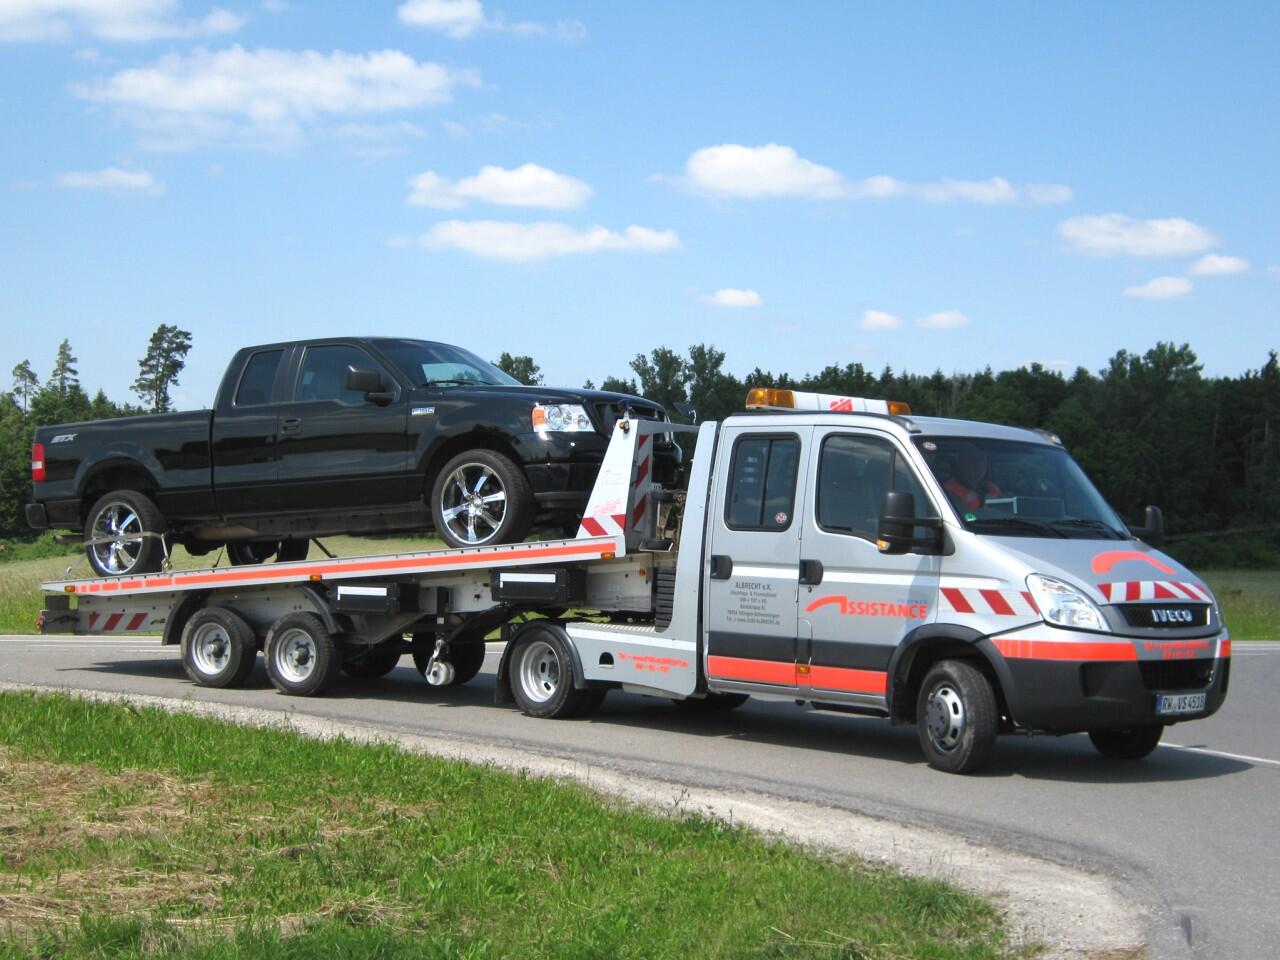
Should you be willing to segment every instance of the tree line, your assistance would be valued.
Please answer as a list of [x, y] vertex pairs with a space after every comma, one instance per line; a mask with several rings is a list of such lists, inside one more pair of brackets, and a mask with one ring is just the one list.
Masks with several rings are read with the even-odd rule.
[[[1139, 523], [1145, 504], [1159, 504], [1164, 510], [1171, 552], [1196, 565], [1280, 565], [1280, 362], [1273, 350], [1258, 369], [1231, 376], [1206, 376], [1191, 346], [1160, 342], [1142, 354], [1119, 350], [1100, 371], [1057, 372], [1036, 364], [1011, 370], [926, 374], [870, 369], [854, 361], [798, 376], [755, 368], [743, 378], [725, 370], [726, 353], [708, 344], [694, 344], [684, 354], [663, 346], [632, 359], [628, 376], [606, 376], [598, 387], [646, 397], [663, 404], [676, 422], [691, 422], [690, 407], [698, 420], [717, 420], [742, 409], [747, 389], [763, 386], [907, 401], [916, 415], [953, 417], [1054, 431], [1126, 521]], [[33, 429], [41, 425], [168, 410], [191, 343], [190, 333], [162, 324], [150, 338], [133, 389], [142, 404], [116, 404], [99, 389], [91, 398], [79, 384], [76, 359], [67, 340], [59, 346], [50, 375], [42, 382], [26, 359], [14, 367], [12, 390], [0, 396], [0, 536], [28, 536], [21, 506], [30, 498], [29, 448]], [[542, 384], [542, 370], [530, 356], [502, 353], [494, 363], [524, 384]]]

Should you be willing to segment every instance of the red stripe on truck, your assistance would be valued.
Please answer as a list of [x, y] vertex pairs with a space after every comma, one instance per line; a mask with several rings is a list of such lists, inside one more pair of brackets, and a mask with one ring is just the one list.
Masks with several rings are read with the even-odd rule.
[[792, 662], [779, 662], [711, 655], [708, 659], [708, 671], [710, 675], [724, 679], [792, 686], [796, 685], [796, 665]]
[[973, 613], [973, 609], [964, 596], [962, 590], [955, 588], [941, 588], [941, 591], [956, 612], [966, 614]]
[[1004, 638], [998, 638], [992, 641], [1003, 656], [1010, 659], [1027, 659], [1069, 661], [1137, 661], [1137, 655], [1132, 643], [1127, 641], [1068, 641]]
[[814, 665], [810, 669], [809, 681], [812, 687], [884, 696], [887, 692], [887, 672]]

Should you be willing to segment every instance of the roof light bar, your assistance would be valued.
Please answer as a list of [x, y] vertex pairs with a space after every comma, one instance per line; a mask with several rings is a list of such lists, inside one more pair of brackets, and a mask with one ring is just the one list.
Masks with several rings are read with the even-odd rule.
[[911, 407], [905, 402], [852, 397], [763, 387], [749, 389], [746, 400], [746, 408], [750, 410], [798, 410], [845, 413], [870, 413], [895, 416], [911, 416]]

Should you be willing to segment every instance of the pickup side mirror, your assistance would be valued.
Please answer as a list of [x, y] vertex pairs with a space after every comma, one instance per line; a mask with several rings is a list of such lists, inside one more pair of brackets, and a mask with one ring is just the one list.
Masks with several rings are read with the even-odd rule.
[[376, 370], [348, 365], [345, 383], [345, 390], [363, 393], [367, 401], [382, 405], [390, 402], [394, 397], [394, 392], [386, 390], [382, 378]]
[[1162, 509], [1154, 505], [1148, 505], [1145, 509], [1144, 526], [1131, 528], [1131, 532], [1140, 539], [1156, 549], [1161, 549], [1164, 542], [1164, 527]]
[[[885, 492], [882, 499], [878, 524], [877, 545], [883, 554], [898, 555], [914, 552], [931, 554], [942, 552], [942, 522], [939, 518], [921, 517], [916, 516], [914, 497], [910, 492], [890, 490]], [[923, 527], [929, 530], [929, 536], [918, 538], [914, 536], [915, 528]]]

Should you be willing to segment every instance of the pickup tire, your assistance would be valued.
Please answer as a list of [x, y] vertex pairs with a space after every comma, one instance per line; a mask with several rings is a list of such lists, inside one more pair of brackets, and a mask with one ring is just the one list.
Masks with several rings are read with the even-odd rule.
[[986, 676], [971, 664], [962, 660], [942, 660], [931, 668], [921, 685], [917, 705], [917, 724], [919, 740], [930, 765], [945, 772], [968, 773], [977, 770], [988, 760], [994, 748], [998, 725], [998, 711], [994, 689]]
[[242, 686], [251, 674], [257, 659], [257, 644], [253, 630], [243, 618], [233, 611], [219, 607], [206, 607], [198, 610], [188, 619], [181, 632], [180, 649], [183, 667], [190, 679], [198, 685], [215, 688], [229, 688]]
[[265, 644], [265, 656], [268, 675], [273, 685], [282, 693], [301, 696], [316, 696], [326, 693], [334, 684], [342, 668], [342, 652], [339, 642], [325, 627], [318, 616], [308, 613], [290, 613], [276, 620], [269, 629]]
[[1144, 758], [1154, 751], [1161, 739], [1165, 728], [1162, 723], [1122, 729], [1100, 730], [1089, 730], [1089, 737], [1096, 750], [1107, 758], [1132, 761]]
[[502, 453], [484, 448], [460, 453], [445, 464], [434, 481], [430, 495], [430, 507], [436, 532], [451, 548], [520, 542], [529, 531], [535, 512], [534, 497], [521, 467]]
[[[131, 490], [114, 490], [99, 498], [89, 510], [85, 525], [86, 556], [95, 573], [101, 576], [119, 576], [152, 573], [160, 570], [165, 553], [161, 537], [167, 533], [167, 525], [158, 507], [145, 494]], [[112, 543], [94, 543], [95, 540], [136, 535], [136, 539], [122, 539]]]
[[278, 541], [238, 541], [228, 542], [226, 546], [227, 557], [233, 566], [259, 564], [274, 560], [281, 563], [295, 562], [304, 560], [309, 556], [310, 540], [287, 539]]

